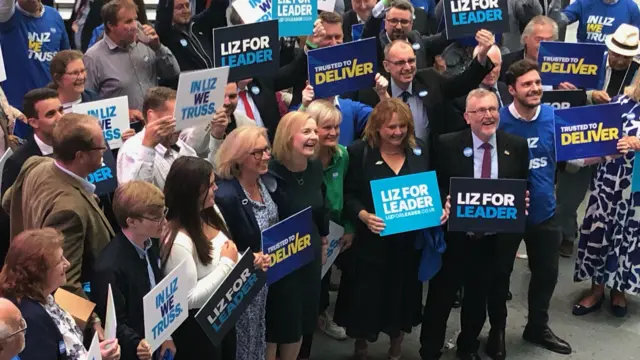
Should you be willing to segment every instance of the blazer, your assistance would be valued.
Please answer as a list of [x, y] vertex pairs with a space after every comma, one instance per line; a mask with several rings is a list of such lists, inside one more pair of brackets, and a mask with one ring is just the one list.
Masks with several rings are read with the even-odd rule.
[[501, 71], [499, 80], [506, 83], [506, 79], [505, 77], [506, 73], [511, 65], [516, 62], [520, 60], [524, 59], [525, 49], [520, 50], [505, 54], [502, 55], [502, 60]]
[[[428, 15], [424, 10], [419, 8], [415, 8], [414, 11], [415, 18], [413, 22], [412, 29], [423, 35], [431, 34], [433, 29], [430, 25], [431, 22]], [[355, 11], [351, 9], [351, 8], [342, 15], [343, 19], [343, 40], [345, 43], [348, 42], [353, 41], [352, 34], [352, 26], [359, 23], [357, 15]], [[348, 0], [346, 2], [350, 3], [352, 1]]]
[[228, 180], [222, 180], [218, 182], [218, 188], [215, 194], [215, 202], [223, 216], [239, 253], [241, 253], [250, 248], [253, 253], [262, 251], [262, 244], [261, 231], [255, 217], [251, 203], [248, 200], [241, 185], [236, 178]]
[[87, 192], [79, 181], [58, 168], [53, 159], [35, 155], [26, 161], [12, 187], [8, 189], [3, 198], [3, 207], [10, 215], [11, 238], [26, 229], [52, 227], [62, 232], [65, 240], [63, 244], [63, 253], [70, 263], [67, 273], [67, 283], [64, 288], [80, 296], [87, 297], [83, 290], [82, 283], [91, 281], [95, 262], [100, 252], [115, 234], [107, 219], [101, 210], [93, 194]]
[[67, 360], [68, 358], [65, 347], [61, 349], [61, 344], [64, 345], [62, 334], [51, 317], [39, 302], [24, 296], [20, 301], [13, 299], [9, 299], [17, 306], [26, 322], [28, 328], [25, 334], [25, 348], [19, 355], [20, 360]]
[[[91, 284], [91, 299], [96, 305], [95, 311], [102, 320], [106, 318], [107, 297], [109, 284], [111, 284], [117, 322], [116, 336], [121, 347], [121, 360], [138, 360], [136, 348], [145, 336], [143, 298], [152, 288], [148, 275], [146, 259], [140, 257], [134, 246], [121, 231], [104, 247], [97, 260]], [[160, 252], [156, 243], [152, 242], [152, 246], [148, 250], [147, 254], [153, 273], [156, 284], [161, 281], [163, 276], [159, 268]]]
[[[457, 98], [447, 104], [447, 122], [443, 128], [443, 134], [454, 132], [469, 128], [469, 127], [464, 118], [464, 114], [466, 107], [466, 95]], [[497, 84], [498, 92], [502, 100], [503, 106], [507, 106], [513, 102], [513, 98], [509, 92], [506, 84], [498, 80]]]

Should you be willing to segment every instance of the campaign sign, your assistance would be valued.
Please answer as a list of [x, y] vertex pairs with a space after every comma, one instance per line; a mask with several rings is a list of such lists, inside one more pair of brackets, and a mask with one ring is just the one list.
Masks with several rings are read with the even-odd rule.
[[380, 235], [384, 236], [437, 226], [439, 226], [442, 209], [437, 179], [434, 171], [433, 171], [376, 180], [372, 180], [370, 183], [376, 216], [382, 219], [386, 226]]
[[214, 47], [214, 63], [216, 67], [230, 66], [228, 82], [246, 79], [259, 75], [276, 73], [280, 64], [280, 45], [278, 33], [278, 24], [277, 20], [270, 21], [236, 26], [217, 28], [213, 29]]
[[308, 77], [316, 98], [324, 98], [374, 86], [377, 69], [376, 38], [370, 38], [359, 41], [350, 42], [339, 45], [316, 49], [308, 52]]
[[481, 29], [485, 29], [495, 33], [505, 33], [510, 31], [508, 7], [508, 0], [446, 0], [444, 3], [445, 22], [447, 39], [452, 39], [463, 38], [469, 36], [474, 36], [477, 31]]
[[542, 97], [541, 102], [548, 105], [552, 106], [556, 109], [563, 109], [582, 106], [585, 106], [587, 102], [587, 98], [586, 91], [582, 89], [576, 90], [558, 90], [544, 91]]
[[360, 40], [362, 37], [363, 30], [364, 28], [364, 24], [355, 24], [351, 26], [353, 27], [352, 28], [351, 32], [352, 36], [352, 40], [355, 41]]
[[579, 88], [583, 88], [590, 89], [597, 88], [602, 71], [605, 66], [605, 56], [606, 48], [604, 44], [581, 43], [553, 42], [546, 42], [544, 41], [540, 43], [538, 58], [538, 62], [540, 69], [541, 80], [543, 84], [553, 86], [558, 85], [563, 82], [568, 82]]
[[631, 181], [632, 179], [632, 192], [640, 192], [640, 161], [636, 161], [639, 159], [635, 159], [635, 155], [638, 155], [635, 152], [634, 157], [634, 163], [632, 175]]
[[177, 96], [174, 115], [176, 120], [176, 131], [210, 122], [217, 109], [223, 106], [225, 89], [229, 73], [229, 67], [218, 68], [186, 72], [180, 74], [177, 92]]
[[129, 111], [127, 95], [119, 97], [73, 105], [72, 112], [82, 114], [87, 114], [98, 119], [102, 129], [104, 138], [108, 142], [111, 149], [116, 149], [122, 146], [122, 142], [121, 133], [130, 128], [128, 111]]
[[110, 149], [107, 142], [107, 148], [102, 157], [102, 166], [92, 173], [89, 174], [86, 179], [96, 186], [94, 193], [99, 196], [110, 194], [114, 192], [118, 185], [117, 181], [116, 166], [116, 162]]
[[555, 110], [556, 150], [557, 161], [563, 161], [618, 154], [617, 143], [622, 134], [622, 124], [621, 120], [622, 108], [617, 104], [606, 104]]
[[273, 7], [276, 11], [272, 18], [278, 18], [279, 26], [279, 34], [281, 37], [296, 36], [304, 36], [312, 34], [315, 20], [317, 19], [318, 4], [318, 0], [273, 0]]
[[111, 285], [110, 283], [108, 286], [107, 304], [106, 307], [106, 316], [104, 330], [104, 340], [112, 340], [116, 338], [117, 330], [117, 320], [114, 303]]
[[248, 248], [238, 260], [234, 267], [221, 284], [194, 317], [203, 330], [207, 335], [214, 346], [219, 345], [227, 332], [233, 327], [239, 318], [258, 293], [264, 287], [266, 280], [266, 273], [261, 270], [255, 268], [253, 255]]
[[145, 332], [144, 337], [149, 344], [152, 351], [158, 349], [170, 336], [188, 317], [188, 294], [191, 289], [187, 287], [186, 280], [187, 267], [185, 261], [183, 261], [152, 289], [143, 297], [144, 323]]
[[272, 0], [233, 0], [232, 5], [245, 24], [250, 24], [258, 22], [267, 21], [273, 19], [272, 14]]
[[314, 252], [311, 245], [312, 213], [311, 208], [309, 207], [293, 215], [266, 229], [262, 233], [262, 243], [263, 253], [269, 255], [271, 260], [269, 269], [267, 272], [267, 284], [271, 285], [297, 269], [310, 262], [314, 259]]
[[96, 332], [93, 337], [92, 340], [91, 344], [87, 352], [86, 360], [102, 360], [102, 359], [99, 342], [98, 333]]
[[335, 6], [336, 0], [318, 0], [318, 10], [321, 11], [333, 12], [335, 10]]
[[507, 233], [519, 233], [524, 232], [526, 221], [526, 198], [527, 180], [513, 179], [454, 178], [450, 178], [451, 211], [448, 223], [448, 231]]
[[340, 240], [344, 234], [344, 227], [341, 226], [332, 221], [331, 220], [329, 230], [328, 241], [329, 243], [327, 251], [327, 259], [325, 263], [322, 267], [321, 274], [321, 279], [324, 277], [333, 264], [337, 258], [341, 250], [340, 244]]

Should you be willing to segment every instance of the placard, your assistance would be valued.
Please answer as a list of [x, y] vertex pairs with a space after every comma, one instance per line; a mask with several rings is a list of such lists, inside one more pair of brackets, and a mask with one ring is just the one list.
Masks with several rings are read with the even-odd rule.
[[106, 147], [107, 147], [102, 156], [102, 164], [100, 168], [88, 175], [87, 180], [88, 181], [96, 186], [94, 193], [99, 196], [101, 196], [113, 193], [118, 186], [116, 168], [117, 170], [116, 162], [113, 156], [113, 154], [107, 142]]
[[337, 258], [341, 250], [340, 240], [344, 234], [344, 227], [343, 227], [332, 221], [330, 221], [329, 234], [327, 237], [329, 243], [327, 251], [327, 259], [325, 263], [322, 267], [321, 274], [321, 279], [324, 277], [333, 264]]
[[450, 181], [451, 211], [448, 222], [448, 231], [506, 233], [519, 233], [524, 232], [526, 224], [526, 199], [527, 179], [497, 179], [463, 178], [452, 177]]
[[273, 0], [273, 7], [276, 11], [271, 18], [278, 19], [279, 25], [279, 33], [280, 37], [301, 36], [311, 35], [314, 27], [314, 23], [317, 18], [318, 4], [317, 0]]
[[123, 142], [121, 136], [124, 131], [130, 128], [128, 100], [128, 96], [119, 97], [77, 104], [72, 106], [72, 112], [80, 114], [86, 114], [97, 118], [103, 131], [103, 135], [108, 144], [111, 149], [116, 149], [122, 146]]
[[232, 6], [240, 16], [244, 24], [250, 24], [258, 22], [267, 21], [272, 19], [272, 0], [233, 0]]
[[96, 304], [86, 299], [68, 291], [62, 288], [59, 288], [55, 291], [54, 296], [55, 302], [64, 310], [72, 316], [77, 326], [84, 331], [88, 321], [96, 306]]
[[187, 269], [186, 262], [184, 260], [161, 281], [143, 297], [145, 338], [150, 346], [152, 352], [159, 348], [170, 336], [188, 317], [188, 294], [191, 289], [188, 288], [186, 282], [186, 275]]
[[229, 67], [223, 67], [219, 68], [209, 69], [181, 73], [179, 79], [175, 109], [176, 131], [205, 123], [209, 123], [212, 119], [217, 109], [223, 106], [225, 89], [229, 73]]
[[504, 33], [510, 31], [508, 6], [508, 0], [450, 0], [444, 2], [444, 15], [447, 39], [456, 39], [474, 35], [481, 29], [486, 29], [494, 33]]
[[234, 81], [248, 79], [256, 76], [275, 73], [280, 68], [280, 45], [278, 33], [278, 20], [269, 21], [250, 24], [218, 28], [213, 28], [214, 48], [214, 63], [216, 67], [230, 66], [228, 81]]
[[442, 208], [438, 184], [435, 171], [429, 171], [410, 175], [398, 176], [384, 179], [374, 180], [370, 182], [376, 216], [382, 219], [386, 226], [380, 235], [384, 236], [437, 226], [439, 226], [442, 213]]
[[113, 299], [111, 284], [108, 284], [108, 295], [106, 307], [106, 316], [104, 330], [104, 340], [112, 340], [116, 338], [117, 321]]
[[618, 154], [617, 143], [622, 135], [622, 124], [621, 117], [623, 109], [619, 104], [605, 104], [556, 110], [555, 114], [556, 150], [557, 161], [562, 161]]
[[315, 97], [320, 99], [374, 86], [377, 69], [376, 38], [371, 38], [308, 51], [308, 76], [310, 84], [314, 90]]
[[93, 337], [92, 340], [91, 344], [88, 350], [86, 360], [102, 360], [99, 342], [98, 333], [96, 332]]
[[261, 270], [255, 268], [253, 255], [248, 248], [240, 257], [234, 267], [221, 284], [195, 316], [196, 320], [210, 340], [214, 346], [219, 345], [228, 331], [232, 328], [254, 298], [265, 285], [266, 281], [266, 273]]
[[587, 103], [587, 97], [585, 89], [579, 89], [577, 90], [559, 90], [543, 91], [541, 102], [544, 104], [550, 105], [556, 109], [564, 109], [574, 107], [585, 106]]
[[635, 157], [637, 154], [636, 152], [634, 155], [634, 163], [632, 175], [631, 181], [632, 179], [632, 192], [640, 192], [640, 161], [636, 161]]
[[579, 88], [593, 89], [597, 88], [601, 74], [605, 66], [605, 58], [606, 46], [602, 44], [578, 43], [556, 42], [548, 42], [544, 41], [540, 43], [538, 55], [538, 62], [540, 69], [541, 80], [544, 85], [555, 86], [563, 82], [568, 82]]
[[335, 10], [335, 6], [336, 0], [318, 0], [318, 10], [321, 11], [333, 12]]
[[364, 26], [363, 22], [358, 24], [356, 24], [352, 25], [351, 33], [352, 37], [352, 40], [355, 41], [361, 40], [363, 32]]
[[312, 212], [310, 207], [309, 207], [297, 213], [262, 231], [262, 243], [263, 253], [269, 255], [271, 259], [269, 269], [267, 272], [267, 284], [271, 285], [287, 275], [310, 262], [314, 259], [314, 252], [311, 243], [312, 217]]

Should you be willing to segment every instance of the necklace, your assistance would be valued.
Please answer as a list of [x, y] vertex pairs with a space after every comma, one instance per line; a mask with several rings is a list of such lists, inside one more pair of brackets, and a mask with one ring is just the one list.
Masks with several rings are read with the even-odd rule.
[[294, 172], [293, 174], [293, 172], [291, 173], [293, 177], [297, 182], [299, 185], [303, 185], [304, 183], [304, 174], [303, 172], [300, 178], [299, 177], [298, 179]]
[[382, 153], [389, 155], [396, 155], [401, 154], [404, 152], [402, 151], [398, 151], [392, 152], [386, 151], [382, 149], [380, 149]]

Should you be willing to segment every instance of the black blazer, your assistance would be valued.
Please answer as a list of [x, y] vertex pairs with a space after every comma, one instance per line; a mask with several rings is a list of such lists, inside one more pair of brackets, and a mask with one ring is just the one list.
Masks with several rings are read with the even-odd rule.
[[67, 360], [68, 358], [62, 335], [53, 320], [43, 307], [38, 301], [25, 297], [18, 301], [15, 299], [9, 299], [17, 306], [21, 313], [27, 324], [27, 330], [25, 334], [25, 348], [19, 355], [20, 360]]
[[524, 59], [524, 49], [521, 50], [505, 54], [502, 55], [502, 63], [501, 72], [499, 80], [503, 82], [506, 82], [505, 76], [507, 71], [512, 64], [520, 60]]
[[[469, 128], [464, 118], [464, 114], [466, 107], [466, 95], [457, 98], [449, 103], [447, 105], [447, 116], [448, 120], [442, 133], [444, 134], [458, 131]], [[507, 86], [503, 82], [499, 81], [497, 83], [498, 91], [502, 100], [503, 106], [508, 106], [513, 100], [513, 98], [509, 92]]]
[[262, 251], [261, 231], [255, 217], [251, 203], [248, 200], [240, 184], [236, 178], [229, 180], [222, 180], [217, 184], [218, 188], [215, 194], [215, 202], [220, 210], [224, 218], [233, 240], [239, 252], [242, 253], [249, 247], [253, 253]]
[[[146, 260], [141, 258], [134, 247], [121, 231], [106, 246], [100, 254], [95, 265], [94, 276], [91, 282], [91, 299], [96, 305], [95, 311], [101, 319], [105, 319], [109, 283], [112, 290], [117, 322], [116, 336], [121, 347], [121, 360], [137, 360], [136, 349], [145, 334], [143, 304], [142, 299], [152, 288], [148, 277]], [[157, 283], [161, 281], [162, 274], [159, 268], [159, 250], [155, 242], [148, 251], [149, 260]]]
[[[416, 31], [422, 35], [427, 35], [432, 33], [432, 27], [428, 25], [431, 23], [431, 22], [427, 13], [422, 9], [416, 7], [415, 12], [415, 18], [413, 24], [412, 30]], [[343, 14], [343, 41], [348, 42], [353, 40], [352, 35], [352, 25], [358, 24], [358, 20], [356, 12], [350, 8], [350, 9]], [[351, 1], [347, 0], [344, 4], [349, 3], [349, 6]]]

